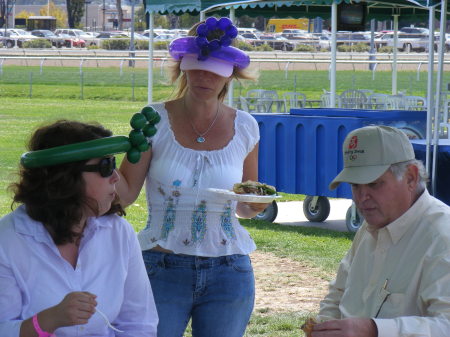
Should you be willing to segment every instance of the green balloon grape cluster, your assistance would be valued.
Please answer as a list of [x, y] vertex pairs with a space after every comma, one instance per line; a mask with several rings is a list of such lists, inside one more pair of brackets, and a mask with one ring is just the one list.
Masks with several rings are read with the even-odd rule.
[[136, 163], [140, 160], [141, 156], [141, 152], [145, 152], [150, 148], [150, 144], [146, 139], [155, 135], [157, 131], [155, 125], [159, 122], [161, 118], [159, 114], [151, 107], [146, 106], [139, 113], [135, 113], [130, 120], [130, 124], [133, 129], [129, 134], [129, 140], [131, 144], [131, 147], [129, 151], [127, 151], [127, 157], [128, 161], [132, 163]]

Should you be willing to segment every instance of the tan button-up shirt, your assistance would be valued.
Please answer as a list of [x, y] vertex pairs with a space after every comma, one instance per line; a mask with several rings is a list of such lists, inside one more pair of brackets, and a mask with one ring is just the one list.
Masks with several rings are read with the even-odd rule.
[[335, 280], [330, 283], [329, 293], [321, 303], [318, 319], [321, 321], [354, 317], [364, 317], [373, 318], [377, 326], [379, 337], [416, 336], [450, 337], [450, 207], [431, 196], [426, 190], [409, 210], [396, 220], [380, 230], [373, 230], [365, 222], [356, 235], [351, 248], [341, 262]]

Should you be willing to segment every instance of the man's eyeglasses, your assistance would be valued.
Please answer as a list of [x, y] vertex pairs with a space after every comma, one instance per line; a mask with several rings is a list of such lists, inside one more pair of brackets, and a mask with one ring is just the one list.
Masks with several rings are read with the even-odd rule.
[[89, 165], [85, 165], [82, 169], [82, 171], [89, 172], [97, 172], [103, 177], [110, 177], [113, 173], [116, 168], [116, 164], [115, 157], [109, 157], [107, 158], [102, 158], [98, 164]]

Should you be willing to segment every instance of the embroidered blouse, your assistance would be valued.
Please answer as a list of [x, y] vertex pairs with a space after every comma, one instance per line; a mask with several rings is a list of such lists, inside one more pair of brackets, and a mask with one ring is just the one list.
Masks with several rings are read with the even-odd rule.
[[246, 229], [241, 226], [235, 215], [236, 202], [222, 195], [208, 191], [208, 188], [231, 190], [234, 183], [242, 181], [244, 159], [253, 150], [259, 139], [259, 130], [256, 120], [246, 112], [237, 110], [234, 125], [234, 136], [226, 146], [218, 150], [200, 151], [184, 147], [177, 141], [171, 127], [164, 104], [153, 104], [152, 106], [161, 116], [161, 121], [157, 124], [158, 131], [152, 140], [152, 160], [146, 179], [146, 192], [148, 211], [148, 218], [146, 226], [138, 235], [142, 250], [150, 249], [158, 245], [177, 254], [214, 257], [235, 254], [248, 254], [256, 248], [255, 244]]

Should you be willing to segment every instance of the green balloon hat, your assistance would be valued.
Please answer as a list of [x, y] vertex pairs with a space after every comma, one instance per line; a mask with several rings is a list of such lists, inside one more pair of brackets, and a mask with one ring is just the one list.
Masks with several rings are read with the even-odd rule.
[[130, 121], [132, 129], [128, 137], [124, 136], [113, 136], [82, 142], [71, 144], [35, 151], [25, 152], [21, 157], [21, 164], [26, 168], [33, 168], [51, 166], [66, 163], [79, 161], [126, 152], [128, 161], [134, 164], [140, 161], [141, 153], [147, 151], [151, 145], [151, 137], [155, 135], [157, 131], [155, 126], [160, 120], [160, 115], [151, 107], [144, 107], [140, 112], [133, 115]]

